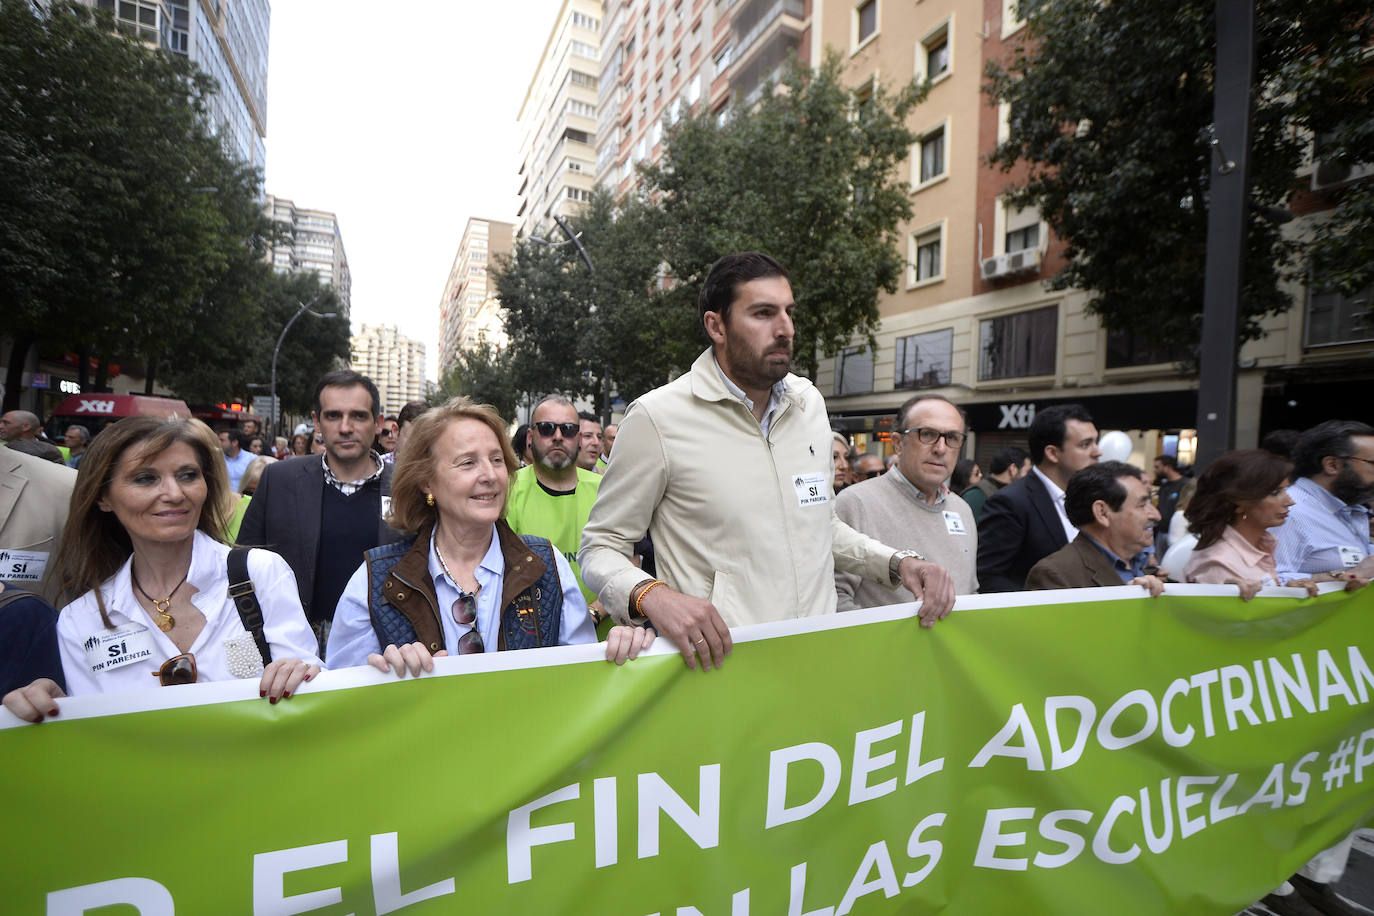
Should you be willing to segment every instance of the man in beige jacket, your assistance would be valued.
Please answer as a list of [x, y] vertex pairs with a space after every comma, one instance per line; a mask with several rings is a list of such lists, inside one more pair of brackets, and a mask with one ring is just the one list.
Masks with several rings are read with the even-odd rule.
[[[682, 377], [641, 397], [631, 406], [618, 431], [615, 461], [608, 466], [583, 536], [579, 558], [586, 584], [599, 594], [603, 606], [621, 622], [648, 620], [680, 648], [688, 667], [720, 665], [731, 649], [730, 626], [832, 613], [837, 609], [833, 575], [836, 567], [875, 582], [900, 583], [924, 602], [919, 614], [925, 626], [948, 615], [955, 595], [950, 575], [913, 551], [897, 551], [850, 529], [834, 516], [831, 483], [830, 432], [824, 401], [810, 381], [790, 373], [795, 303], [785, 269], [766, 254], [746, 253], [723, 257], [712, 267], [699, 297], [702, 322], [713, 344]], [[632, 548], [647, 532], [654, 538], [659, 581], [631, 563]]]

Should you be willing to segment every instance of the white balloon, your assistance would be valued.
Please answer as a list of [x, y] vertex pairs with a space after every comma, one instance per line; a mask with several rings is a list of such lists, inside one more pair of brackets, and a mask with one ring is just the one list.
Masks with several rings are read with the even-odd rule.
[[1126, 433], [1119, 431], [1110, 431], [1101, 436], [1098, 444], [1102, 454], [1100, 460], [1128, 461], [1132, 451], [1132, 440]]
[[[1159, 564], [1160, 568], [1166, 572], [1169, 578], [1177, 582], [1182, 582], [1184, 578], [1183, 571], [1197, 543], [1197, 537], [1189, 533], [1185, 533], [1177, 542], [1172, 542]], [[1182, 514], [1176, 512], [1176, 517]]]

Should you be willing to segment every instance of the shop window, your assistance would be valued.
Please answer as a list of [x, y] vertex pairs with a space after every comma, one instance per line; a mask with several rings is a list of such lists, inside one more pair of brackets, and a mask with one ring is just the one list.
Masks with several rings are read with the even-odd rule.
[[1031, 376], [1052, 375], [1055, 369], [1058, 317], [1058, 305], [980, 320], [979, 381]]
[[921, 388], [945, 386], [950, 384], [950, 369], [952, 361], [953, 328], [901, 337], [896, 340], [895, 353], [894, 386], [898, 388]]
[[871, 393], [873, 389], [873, 353], [865, 347], [846, 348], [836, 359], [835, 388], [835, 395], [840, 396]]

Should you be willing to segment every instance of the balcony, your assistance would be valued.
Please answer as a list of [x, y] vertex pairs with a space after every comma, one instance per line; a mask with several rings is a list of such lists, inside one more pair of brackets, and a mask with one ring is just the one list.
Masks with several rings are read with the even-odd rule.
[[[751, 0], [737, 9], [731, 21], [731, 28], [734, 35], [734, 52], [737, 63], [743, 64], [754, 46], [774, 27], [778, 26], [794, 33], [798, 44], [804, 25], [805, 9], [803, 0]], [[784, 17], [792, 22], [778, 23]]]

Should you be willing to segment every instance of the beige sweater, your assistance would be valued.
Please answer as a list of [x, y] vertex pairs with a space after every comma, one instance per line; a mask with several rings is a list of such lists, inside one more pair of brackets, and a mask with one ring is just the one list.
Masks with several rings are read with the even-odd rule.
[[[970, 508], [959, 496], [949, 493], [939, 505], [933, 506], [918, 498], [914, 489], [901, 478], [894, 467], [880, 477], [860, 482], [841, 491], [836, 500], [836, 516], [856, 530], [894, 548], [914, 550], [949, 572], [954, 580], [956, 594], [975, 594], [978, 589], [976, 570], [977, 530]], [[849, 573], [836, 571], [835, 580], [839, 611], [909, 602], [914, 600], [912, 593], [900, 586], [890, 587], [863, 580]], [[946, 513], [957, 513], [958, 522], [946, 518]], [[960, 526], [966, 534], [954, 533]]]

